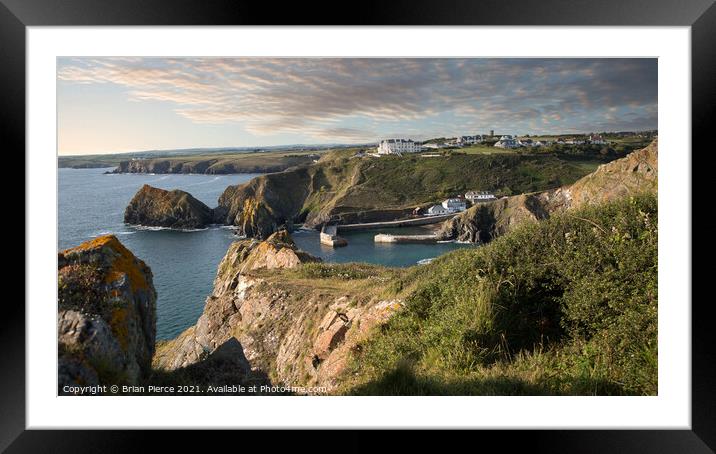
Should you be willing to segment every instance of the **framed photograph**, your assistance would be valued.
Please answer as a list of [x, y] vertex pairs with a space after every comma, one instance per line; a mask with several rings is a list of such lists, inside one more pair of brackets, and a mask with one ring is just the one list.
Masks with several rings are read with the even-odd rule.
[[517, 430], [511, 443], [537, 443], [552, 452], [656, 451], [714, 452], [714, 340], [704, 301], [691, 298], [692, 149], [701, 147], [713, 118], [716, 9], [711, 2], [610, 2], [567, 5], [557, 2], [363, 4], [352, 17], [318, 19], [309, 9], [228, 2], [197, 5], [192, 2], [4, 2], [0, 9], [5, 123], [14, 156], [24, 149], [26, 230], [25, 305], [8, 308], [4, 340], [1, 447], [14, 452], [92, 450], [104, 444], [123, 450], [139, 441], [108, 429], [481, 429], [484, 436], [504, 440], [503, 430]]

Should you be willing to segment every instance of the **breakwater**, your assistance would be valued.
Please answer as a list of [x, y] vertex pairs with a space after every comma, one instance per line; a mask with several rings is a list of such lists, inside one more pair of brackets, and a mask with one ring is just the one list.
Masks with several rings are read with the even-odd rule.
[[373, 222], [356, 224], [340, 224], [337, 226], [339, 232], [362, 230], [386, 228], [392, 228], [418, 226], [439, 223], [456, 216], [460, 213], [452, 213], [450, 214], [431, 216], [425, 216], [405, 219], [392, 221]]
[[377, 234], [374, 238], [374, 242], [379, 243], [435, 243], [441, 239], [441, 238], [436, 235], [432, 234], [420, 235], [401, 235], [381, 234]]

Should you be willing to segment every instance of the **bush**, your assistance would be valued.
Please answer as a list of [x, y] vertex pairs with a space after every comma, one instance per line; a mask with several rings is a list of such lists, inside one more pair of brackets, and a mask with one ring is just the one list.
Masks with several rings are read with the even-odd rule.
[[657, 389], [657, 203], [656, 195], [643, 195], [599, 206], [561, 214], [541, 223], [529, 222], [484, 247], [456, 251], [415, 270], [401, 281], [419, 283], [406, 294], [406, 308], [385, 325], [381, 332], [363, 345], [354, 367], [361, 385], [349, 392], [381, 393], [380, 384], [386, 374], [405, 369], [404, 361], [410, 361], [417, 382], [424, 383], [438, 377], [440, 381], [449, 381], [468, 393], [483, 394], [510, 386], [496, 386], [494, 379], [522, 382], [516, 393], [523, 393], [527, 385], [536, 393], [599, 394], [655, 394]]

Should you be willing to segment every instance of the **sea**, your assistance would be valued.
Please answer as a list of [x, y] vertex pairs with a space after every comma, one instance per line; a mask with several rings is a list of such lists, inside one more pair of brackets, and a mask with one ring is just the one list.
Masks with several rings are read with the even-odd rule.
[[[137, 191], [145, 184], [164, 189], [180, 189], [188, 192], [209, 206], [215, 207], [219, 197], [226, 187], [248, 181], [258, 174], [208, 175], [160, 174], [105, 174], [106, 168], [84, 169], [60, 168], [58, 172], [58, 250], [66, 249], [101, 235], [113, 234], [138, 257], [151, 267], [157, 295], [157, 339], [171, 339], [195, 323], [203, 310], [205, 299], [211, 292], [217, 268], [229, 245], [238, 239], [234, 229], [226, 226], [218, 226], [195, 230], [176, 230], [130, 226], [123, 223], [124, 209]], [[299, 229], [291, 234], [299, 248], [328, 262], [363, 262], [402, 267], [427, 263], [437, 256], [458, 248], [474, 246], [452, 242], [432, 244], [398, 244], [374, 243], [373, 236], [379, 233], [411, 234], [425, 233], [425, 229], [416, 227], [341, 233], [349, 245], [341, 248], [333, 248], [320, 245], [318, 231]]]

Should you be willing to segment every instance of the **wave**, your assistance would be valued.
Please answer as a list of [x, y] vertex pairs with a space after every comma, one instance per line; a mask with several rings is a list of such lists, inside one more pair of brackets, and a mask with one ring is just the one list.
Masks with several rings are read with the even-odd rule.
[[417, 261], [417, 264], [422, 265], [426, 265], [430, 263], [434, 260], [435, 260], [435, 257], [431, 257], [433, 258], [428, 258], [422, 259]]
[[186, 185], [187, 187], [199, 185], [209, 184], [217, 181], [223, 178], [223, 176], [217, 176], [213, 178], [213, 179], [205, 181], [194, 183]]
[[[167, 179], [170, 178], [170, 175], [164, 175], [159, 178], [147, 181], [146, 183], [152, 183], [162, 181]], [[152, 175], [157, 175], [155, 174], [149, 174]]]
[[201, 228], [175, 228], [159, 226], [132, 225], [131, 228], [140, 231], [171, 231], [184, 232], [188, 233], [209, 230], [209, 227]]
[[135, 231], [114, 231], [104, 230], [106, 231], [101, 231], [93, 234], [92, 237], [96, 237], [110, 235], [130, 235], [136, 233]]

